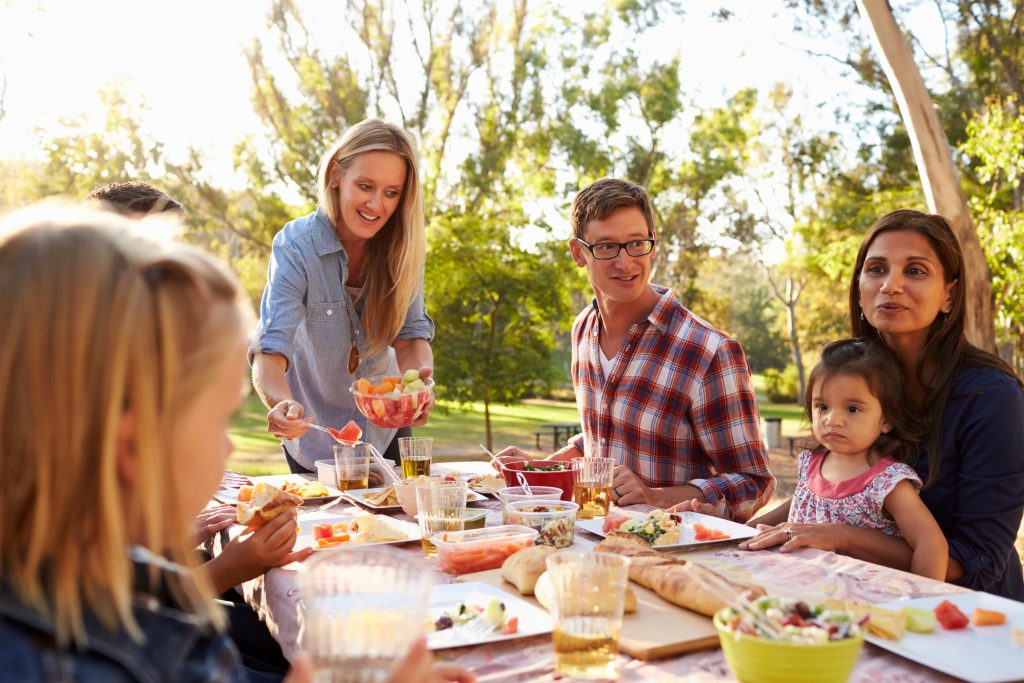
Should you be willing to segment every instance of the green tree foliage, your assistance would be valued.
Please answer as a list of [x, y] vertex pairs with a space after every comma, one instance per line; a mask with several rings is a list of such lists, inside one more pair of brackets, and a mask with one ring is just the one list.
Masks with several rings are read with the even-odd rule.
[[1024, 172], [1024, 122], [1020, 115], [1018, 105], [1014, 97], [1003, 100], [992, 98], [984, 109], [973, 117], [967, 127], [968, 137], [961, 149], [977, 162], [979, 181], [985, 185], [970, 200], [972, 211], [976, 217], [980, 238], [987, 257], [995, 300], [997, 341], [1016, 350], [1017, 371], [1024, 369], [1024, 290], [1020, 275], [1024, 267], [1024, 208], [1021, 204], [1021, 182]]

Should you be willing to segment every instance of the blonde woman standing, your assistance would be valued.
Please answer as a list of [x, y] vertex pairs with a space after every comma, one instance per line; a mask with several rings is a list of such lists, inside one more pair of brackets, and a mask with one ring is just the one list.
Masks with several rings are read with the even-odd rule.
[[[428, 377], [433, 365], [430, 343], [435, 327], [425, 311], [423, 296], [425, 245], [423, 209], [414, 143], [409, 133], [386, 121], [371, 118], [349, 128], [320, 161], [318, 176], [319, 207], [315, 212], [288, 223], [274, 238], [259, 323], [250, 346], [254, 385], [268, 409], [268, 431], [283, 441], [286, 457], [293, 472], [313, 471], [315, 460], [330, 457], [332, 441], [328, 435], [309, 428], [309, 421], [337, 428], [354, 419], [364, 430], [365, 438], [384, 452], [392, 441], [396, 431], [374, 427], [357, 411], [348, 386], [357, 378], [413, 369]], [[415, 425], [425, 424], [432, 402]]]

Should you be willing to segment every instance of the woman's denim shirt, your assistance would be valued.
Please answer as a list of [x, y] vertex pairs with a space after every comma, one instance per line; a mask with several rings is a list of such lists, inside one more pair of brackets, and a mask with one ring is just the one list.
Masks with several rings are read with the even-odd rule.
[[[268, 270], [267, 284], [262, 297], [259, 322], [250, 345], [250, 358], [254, 352], [279, 354], [287, 360], [286, 378], [294, 399], [303, 405], [306, 416], [313, 415], [318, 424], [339, 428], [350, 420], [356, 421], [364, 431], [365, 439], [384, 451], [393, 437], [395, 430], [379, 428], [371, 424], [358, 412], [349, 388], [353, 380], [366, 376], [390, 373], [397, 370], [392, 351], [368, 357], [367, 345], [359, 314], [344, 287], [348, 274], [348, 257], [326, 213], [320, 210], [290, 222], [274, 237]], [[283, 442], [290, 456], [309, 470], [315, 470], [315, 460], [333, 457], [331, 436], [311, 429], [300, 440]], [[397, 339], [433, 339], [434, 323], [425, 313], [422, 283], [409, 308]], [[347, 365], [354, 336], [362, 360], [355, 374], [350, 374]]]
[[[98, 682], [109, 683], [133, 682], [137, 683], [248, 682], [248, 677], [234, 647], [226, 635], [215, 630], [209, 623], [179, 609], [163, 590], [138, 594], [132, 610], [146, 641], [138, 643], [122, 630], [110, 631], [91, 615], [85, 615], [87, 646], [83, 649], [57, 647], [52, 626], [48, 621], [25, 605], [6, 583], [0, 587], [0, 679], [28, 683]], [[136, 576], [145, 576], [146, 564], [135, 560]]]

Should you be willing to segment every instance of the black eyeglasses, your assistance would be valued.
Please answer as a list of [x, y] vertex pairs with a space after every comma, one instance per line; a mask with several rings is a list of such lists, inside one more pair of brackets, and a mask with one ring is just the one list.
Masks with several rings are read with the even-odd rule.
[[639, 240], [633, 240], [622, 243], [606, 242], [595, 244], [590, 244], [579, 238], [575, 240], [588, 249], [594, 258], [600, 260], [609, 260], [617, 257], [621, 249], [625, 249], [628, 255], [634, 257], [639, 257], [649, 254], [652, 250], [655, 243], [655, 239], [651, 238]]

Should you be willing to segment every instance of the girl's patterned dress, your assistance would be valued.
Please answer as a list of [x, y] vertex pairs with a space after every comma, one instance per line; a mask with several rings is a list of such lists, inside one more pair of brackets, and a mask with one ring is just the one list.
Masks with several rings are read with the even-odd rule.
[[922, 484], [914, 469], [907, 465], [888, 458], [881, 458], [868, 470], [854, 478], [839, 482], [828, 481], [821, 475], [821, 468], [828, 451], [822, 447], [812, 450], [804, 450], [799, 454], [798, 483], [792, 500], [788, 521], [792, 523], [835, 523], [874, 529], [896, 536], [902, 535], [895, 522], [884, 513], [883, 503], [886, 497], [900, 481], [908, 480], [919, 490]]

